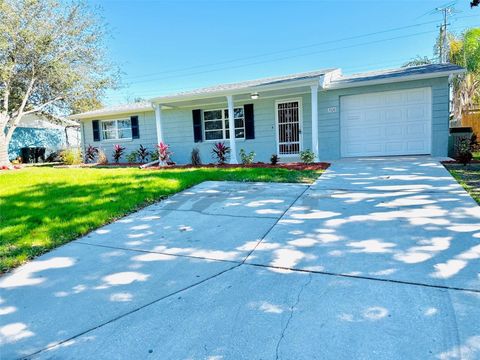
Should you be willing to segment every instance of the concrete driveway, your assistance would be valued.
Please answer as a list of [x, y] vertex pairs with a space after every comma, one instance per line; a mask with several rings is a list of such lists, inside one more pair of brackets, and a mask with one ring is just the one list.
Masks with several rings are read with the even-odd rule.
[[207, 182], [109, 225], [33, 261], [0, 279], [0, 358], [83, 359], [480, 359], [480, 208], [434, 158], [409, 158], [339, 160], [313, 185]]

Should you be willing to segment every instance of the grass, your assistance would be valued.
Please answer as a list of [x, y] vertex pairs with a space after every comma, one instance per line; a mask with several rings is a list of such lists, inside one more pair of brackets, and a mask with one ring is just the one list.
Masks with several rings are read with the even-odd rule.
[[0, 174], [1, 183], [0, 192], [0, 272], [5, 272], [36, 256], [85, 234], [92, 230], [165, 197], [207, 180], [281, 182], [311, 182], [318, 177], [321, 171], [256, 168], [232, 168], [220, 169], [212, 168], [161, 170], [142, 170], [135, 168], [100, 169], [88, 168], [62, 168], [33, 167], [12, 171], [5, 171]]
[[473, 152], [473, 159], [476, 160], [480, 160], [480, 152]]
[[455, 179], [459, 182], [478, 204], [480, 205], [480, 164], [470, 164], [472, 165], [464, 166], [461, 165], [457, 166], [452, 166], [450, 164], [447, 168]]

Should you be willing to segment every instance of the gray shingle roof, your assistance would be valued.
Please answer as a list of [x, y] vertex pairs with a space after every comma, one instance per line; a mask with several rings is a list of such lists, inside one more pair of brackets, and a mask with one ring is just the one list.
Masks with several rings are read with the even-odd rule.
[[352, 75], [342, 76], [332, 79], [331, 86], [350, 84], [366, 81], [379, 80], [397, 78], [419, 75], [425, 75], [446, 72], [454, 72], [463, 70], [462, 67], [452, 64], [429, 64], [427, 65], [416, 66], [401, 68], [391, 69], [376, 71], [354, 74]]
[[189, 91], [181, 92], [164, 96], [163, 97], [185, 96], [207, 94], [225, 91], [237, 90], [259, 86], [279, 84], [291, 81], [304, 80], [313, 79], [336, 69], [321, 69], [321, 70], [285, 75], [281, 76], [264, 78], [234, 83], [221, 84], [213, 86], [201, 88]]

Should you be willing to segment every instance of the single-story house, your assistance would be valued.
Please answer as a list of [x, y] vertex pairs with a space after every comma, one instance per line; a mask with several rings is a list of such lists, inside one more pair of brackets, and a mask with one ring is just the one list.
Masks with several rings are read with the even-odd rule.
[[462, 73], [463, 68], [450, 64], [434, 64], [420, 66], [378, 71], [344, 76], [339, 69], [329, 69], [222, 85], [153, 98], [148, 101], [102, 109], [73, 115], [73, 119], [80, 120], [84, 147], [91, 145], [101, 148], [110, 157], [114, 143], [126, 146], [126, 153], [137, 150], [140, 144], [153, 150], [160, 141], [169, 144], [174, 154], [172, 160], [178, 163], [189, 163], [192, 149], [198, 147], [203, 162], [211, 162], [211, 149], [215, 142], [225, 142], [232, 150], [230, 163], [237, 163], [239, 149], [256, 152], [256, 161], [268, 162], [272, 154], [278, 154], [282, 162], [298, 160], [301, 150], [311, 149], [319, 161], [350, 157], [427, 154], [435, 156], [447, 156], [449, 129], [449, 81], [452, 75]]
[[24, 147], [42, 147], [46, 149], [46, 154], [70, 147], [77, 148], [81, 146], [80, 126], [78, 122], [69, 119], [38, 113], [24, 115], [16, 127], [9, 144], [8, 153], [10, 160], [16, 159], [20, 154], [20, 149]]

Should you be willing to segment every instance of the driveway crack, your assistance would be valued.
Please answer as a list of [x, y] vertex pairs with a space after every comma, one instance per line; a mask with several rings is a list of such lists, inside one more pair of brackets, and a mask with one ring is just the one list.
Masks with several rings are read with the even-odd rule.
[[279, 352], [280, 346], [283, 339], [292, 319], [296, 308], [300, 301], [301, 295], [305, 288], [311, 283], [312, 279], [312, 275], [310, 272], [308, 275], [308, 279], [306, 283], [302, 285], [297, 295], [296, 301], [295, 302], [290, 308], [290, 313], [286, 323], [282, 330], [281, 335], [277, 343], [276, 348], [276, 355], [275, 359], [278, 360], [280, 355]]

